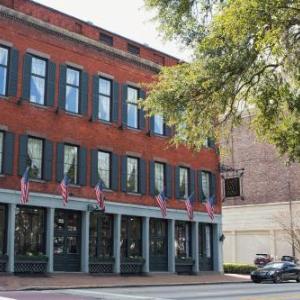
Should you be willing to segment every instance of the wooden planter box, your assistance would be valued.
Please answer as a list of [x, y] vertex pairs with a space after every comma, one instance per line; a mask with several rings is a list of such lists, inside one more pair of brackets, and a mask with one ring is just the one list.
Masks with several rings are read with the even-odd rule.
[[121, 262], [120, 270], [121, 274], [137, 274], [142, 273], [142, 271], [145, 260], [144, 258], [124, 258]]
[[8, 259], [8, 256], [7, 255], [4, 255], [0, 256], [0, 272], [6, 272], [6, 267]]
[[187, 274], [191, 274], [193, 271], [194, 260], [191, 258], [176, 258], [175, 261], [175, 271], [180, 274], [184, 274], [183, 273]]
[[89, 272], [93, 274], [102, 274], [113, 273], [114, 262], [115, 262], [114, 258], [113, 257], [109, 257], [107, 258], [90, 258], [89, 265]]
[[48, 257], [44, 256], [17, 256], [16, 258], [15, 256], [14, 271], [16, 273], [46, 273], [47, 271]]

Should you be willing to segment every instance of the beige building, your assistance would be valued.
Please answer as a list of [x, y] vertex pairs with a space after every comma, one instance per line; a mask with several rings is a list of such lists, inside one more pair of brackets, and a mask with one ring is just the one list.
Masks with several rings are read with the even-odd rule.
[[283, 158], [279, 157], [273, 146], [257, 141], [254, 133], [250, 129], [245, 125], [234, 130], [231, 137], [229, 154], [223, 161], [223, 193], [224, 197], [223, 210], [223, 232], [225, 236], [224, 245], [224, 262], [252, 263], [256, 253], [267, 253], [278, 259], [283, 255], [292, 255], [291, 240], [283, 230], [279, 223], [284, 222], [289, 228], [292, 215], [294, 228], [300, 226], [300, 190], [300, 165], [296, 163], [287, 166]]

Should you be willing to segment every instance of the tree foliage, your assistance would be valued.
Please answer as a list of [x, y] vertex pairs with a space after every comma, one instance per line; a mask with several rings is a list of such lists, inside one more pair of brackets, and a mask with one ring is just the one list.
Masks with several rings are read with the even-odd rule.
[[222, 138], [233, 127], [240, 123], [246, 107], [251, 110], [252, 124], [259, 137], [275, 145], [281, 154], [287, 154], [291, 161], [300, 161], [300, 6], [300, 0], [229, 0], [223, 3], [211, 0], [145, 0], [147, 7], [156, 9], [161, 28], [168, 38], [176, 38], [193, 47], [195, 58], [191, 63], [182, 63], [173, 67], [163, 67], [156, 82], [149, 85], [149, 94], [143, 105], [150, 114], [162, 114], [168, 125], [174, 126], [176, 130], [175, 143], [183, 143], [193, 148], [201, 149], [207, 137]]

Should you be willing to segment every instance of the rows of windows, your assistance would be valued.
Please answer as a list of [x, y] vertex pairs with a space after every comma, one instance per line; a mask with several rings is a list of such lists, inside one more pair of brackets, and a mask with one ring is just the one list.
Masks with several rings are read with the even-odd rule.
[[[38, 105], [49, 106], [54, 106], [55, 87], [56, 65], [52, 61], [27, 53], [24, 55], [23, 74], [22, 99]], [[61, 65], [59, 79], [59, 101], [58, 108], [69, 113], [86, 115], [88, 103], [88, 74], [83, 70], [77, 69], [68, 65]], [[119, 84], [114, 80], [96, 75], [93, 81], [93, 109], [92, 120], [98, 120], [106, 122], [118, 122], [119, 98]], [[141, 129], [145, 129], [145, 118], [144, 111], [138, 107], [138, 100], [145, 97], [145, 93], [141, 89], [125, 84], [123, 86], [122, 101], [123, 105], [122, 114], [123, 126], [128, 128]], [[10, 49], [6, 47], [0, 46], [0, 95], [5, 96], [16, 95], [17, 90], [18, 52], [16, 49]], [[162, 116], [153, 116], [150, 122], [150, 132], [159, 135], [170, 135], [170, 130], [165, 125]], [[8, 90], [9, 82], [11, 88]], [[10, 51], [14, 54], [10, 56]]]
[[[23, 175], [26, 167], [30, 167], [29, 177], [34, 180], [39, 180], [52, 181], [53, 143], [45, 139], [25, 135], [21, 135], [19, 139], [19, 175]], [[87, 153], [85, 148], [69, 144], [59, 143], [57, 146], [57, 171], [56, 175], [58, 182], [67, 174], [71, 184], [80, 185], [86, 185], [86, 165]], [[120, 157], [114, 153], [108, 151], [98, 150], [91, 150], [91, 185], [95, 186], [100, 179], [106, 189], [119, 190], [119, 165]], [[128, 156], [121, 157], [121, 179], [122, 191], [132, 193], [146, 194], [146, 180], [147, 168], [145, 160], [138, 157]], [[172, 179], [174, 175], [172, 166], [159, 161], [150, 161], [149, 166], [150, 195], [156, 195], [163, 190], [168, 198], [172, 198], [173, 194]], [[179, 166], [175, 168], [175, 184], [176, 198], [180, 199], [184, 199], [191, 195], [195, 190], [195, 171], [189, 168]], [[7, 155], [8, 162], [4, 164], [6, 157], [5, 152], [12, 151], [14, 143], [14, 138], [7, 139], [6, 147], [4, 147], [5, 135], [14, 136], [10, 133], [5, 133], [0, 131], [0, 169], [2, 173], [12, 175], [13, 155]], [[198, 171], [198, 183], [200, 194], [200, 199], [205, 200], [209, 197], [215, 194], [215, 176], [211, 172], [203, 171]], [[11, 172], [7, 172], [3, 169], [5, 165]]]

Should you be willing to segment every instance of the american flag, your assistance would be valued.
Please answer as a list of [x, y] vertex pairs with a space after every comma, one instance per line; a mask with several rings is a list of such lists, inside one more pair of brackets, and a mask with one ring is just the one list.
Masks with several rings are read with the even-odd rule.
[[60, 184], [60, 189], [63, 200], [64, 207], [68, 202], [69, 192], [69, 181], [70, 181], [68, 176], [69, 175], [65, 174], [63, 179], [62, 180]]
[[214, 219], [214, 203], [215, 198], [216, 197], [212, 196], [210, 197], [209, 197], [205, 204], [208, 215], [210, 218], [212, 222]]
[[161, 211], [162, 217], [166, 217], [167, 216], [166, 199], [164, 192], [165, 191], [162, 191], [156, 196], [156, 200], [159, 206]]
[[100, 179], [99, 182], [96, 184], [95, 189], [96, 194], [97, 202], [100, 208], [100, 209], [104, 211], [105, 209], [105, 205], [104, 201], [105, 199], [103, 189], [104, 185], [102, 181]]
[[193, 207], [194, 195], [193, 192], [190, 196], [189, 195], [185, 201], [185, 204], [187, 212], [187, 213], [189, 220], [193, 220]]
[[24, 204], [28, 203], [29, 193], [29, 173], [30, 167], [27, 167], [21, 179], [21, 203]]

